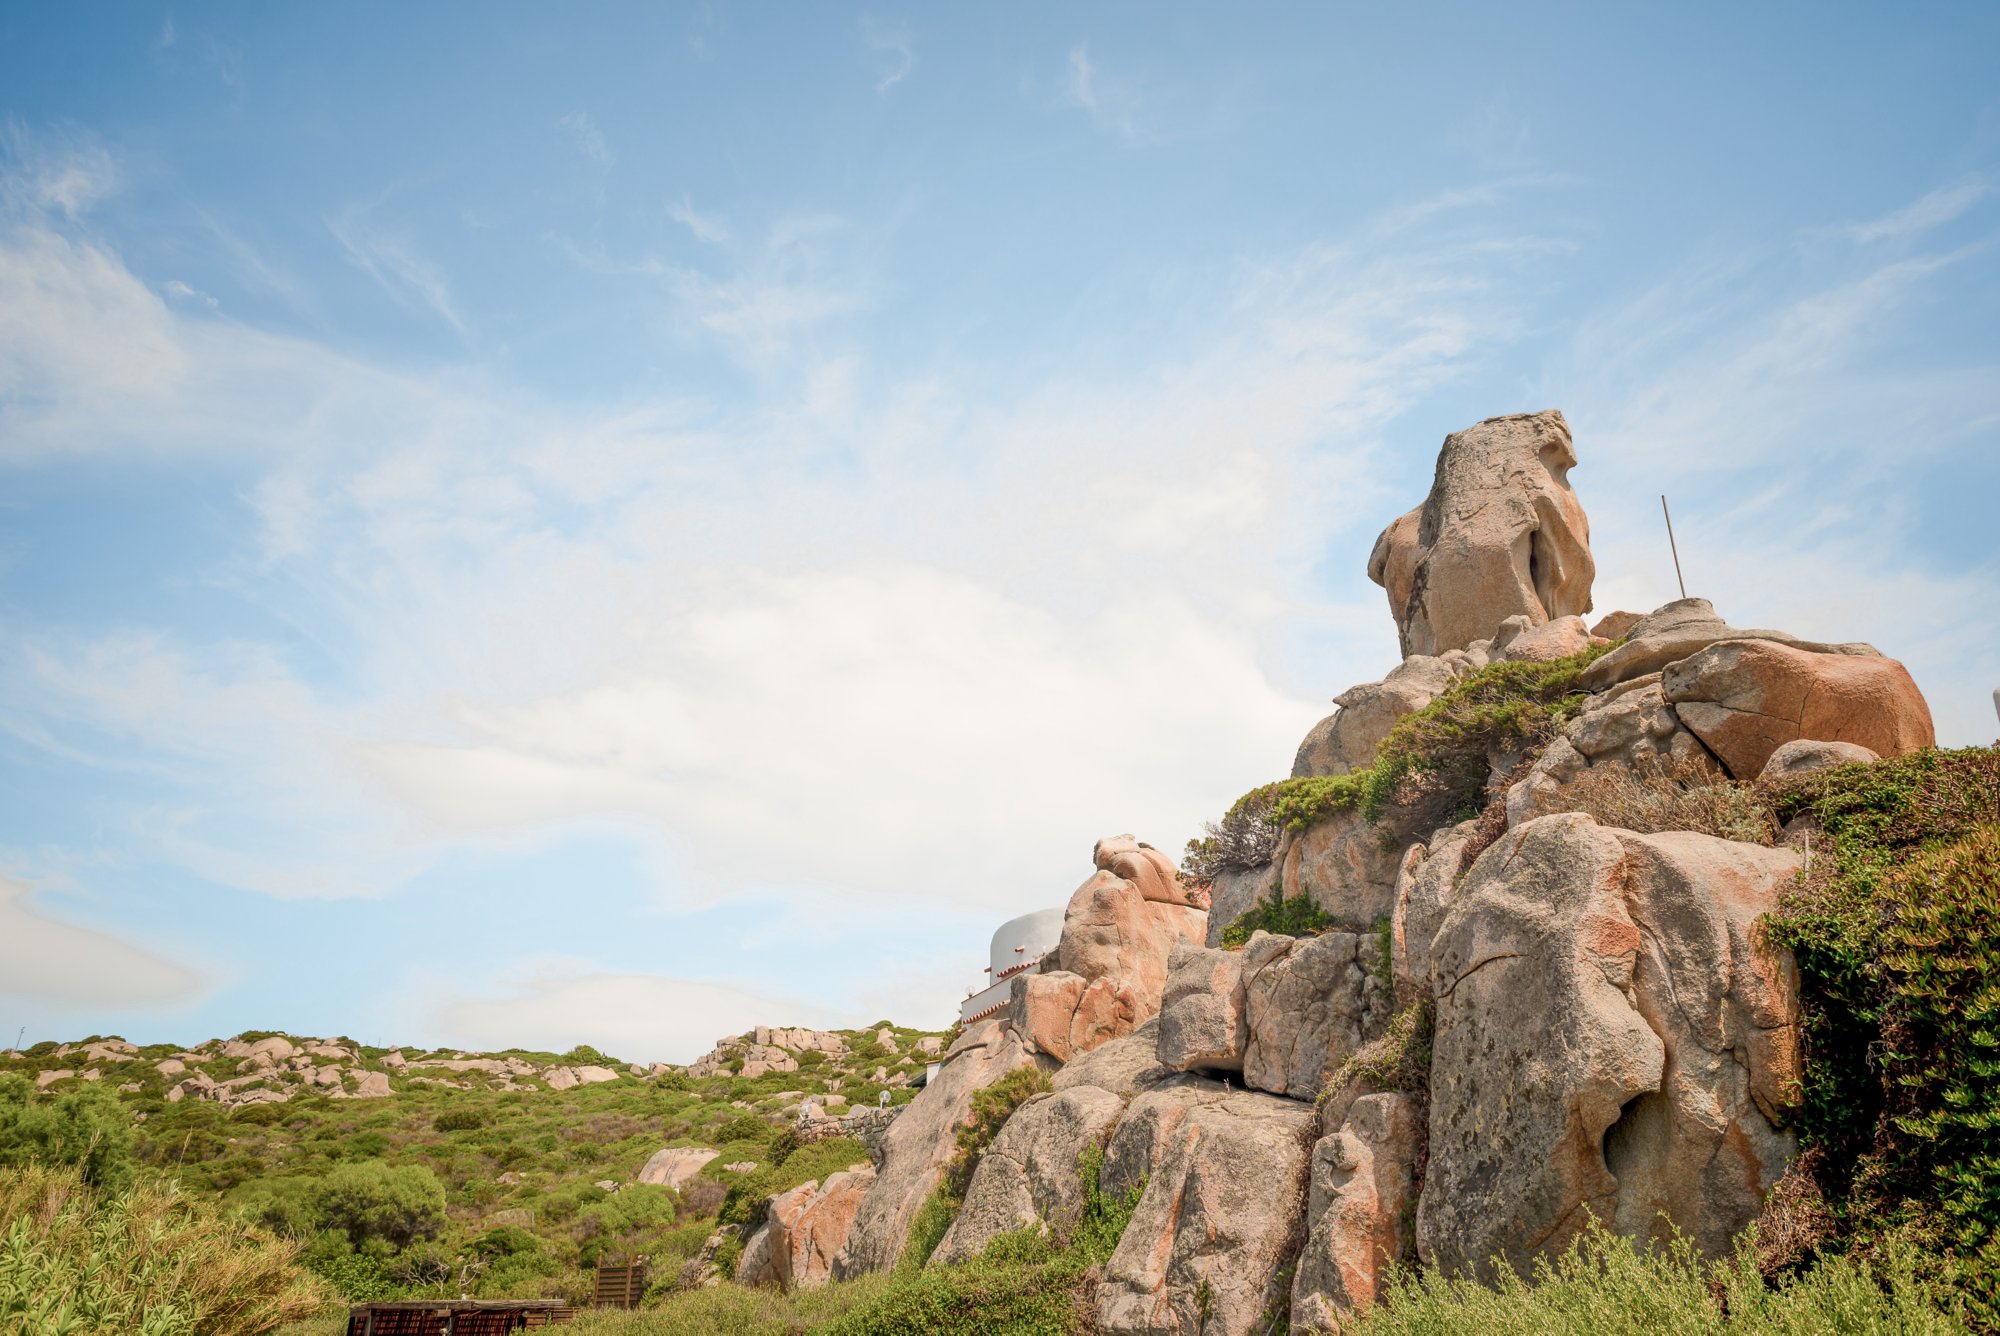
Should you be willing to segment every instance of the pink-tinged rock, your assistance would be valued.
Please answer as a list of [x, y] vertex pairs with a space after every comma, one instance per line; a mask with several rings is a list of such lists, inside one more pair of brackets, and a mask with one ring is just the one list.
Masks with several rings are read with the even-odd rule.
[[1158, 1023], [1157, 1055], [1161, 1064], [1175, 1070], [1242, 1071], [1248, 1033], [1245, 1018], [1243, 953], [1175, 943]]
[[831, 1279], [833, 1261], [847, 1241], [864, 1198], [875, 1180], [875, 1169], [864, 1162], [828, 1176], [823, 1183], [808, 1183], [772, 1199], [768, 1216], [770, 1266], [774, 1281], [786, 1291], [816, 1288]]
[[1241, 1069], [1247, 1087], [1301, 1099], [1314, 1098], [1349, 1055], [1384, 1031], [1392, 1008], [1386, 980], [1377, 977], [1379, 940], [1374, 934], [1330, 932], [1304, 939], [1259, 932], [1243, 948], [1241, 970], [1245, 1039]]
[[1589, 611], [1594, 568], [1589, 549], [1588, 520], [1567, 479], [1576, 459], [1568, 426], [1558, 411], [1491, 418], [1445, 439], [1431, 491], [1423, 506], [1394, 522], [1378, 539], [1369, 561], [1368, 576], [1387, 590], [1405, 654], [1435, 655], [1491, 638], [1507, 618], [1523, 614], [1534, 624]]
[[1581, 653], [1595, 642], [1581, 615], [1559, 617], [1537, 624], [1524, 613], [1507, 619], [1495, 634], [1489, 652], [1496, 661], [1520, 661], [1547, 662]]
[[956, 1131], [971, 1120], [972, 1095], [1017, 1069], [1036, 1065], [1036, 1059], [1011, 1024], [996, 1019], [969, 1026], [948, 1052], [937, 1075], [895, 1119], [884, 1134], [876, 1178], [861, 1201], [850, 1233], [831, 1265], [835, 1280], [890, 1269], [902, 1254], [914, 1216], [937, 1185], [956, 1150]]
[[1607, 613], [1589, 628], [1593, 637], [1611, 641], [1623, 640], [1643, 618], [1643, 614], [1623, 610]]
[[1477, 822], [1467, 821], [1434, 833], [1428, 844], [1414, 844], [1406, 851], [1400, 864], [1391, 926], [1392, 963], [1397, 999], [1406, 1001], [1431, 994], [1432, 943], [1451, 906], [1468, 845], [1476, 832]]
[[1424, 1136], [1420, 1107], [1410, 1095], [1380, 1092], [1355, 1099], [1338, 1131], [1316, 1143], [1312, 1156], [1307, 1214], [1310, 1232], [1293, 1281], [1291, 1319], [1294, 1331], [1339, 1330], [1342, 1314], [1367, 1311], [1381, 1295], [1390, 1270], [1414, 1245], [1409, 1215], [1415, 1188], [1414, 1173]]
[[1014, 978], [1007, 1016], [1035, 1050], [1063, 1063], [1108, 1041], [1127, 1035], [1146, 1019], [1143, 998], [1111, 976], [1090, 980], [1062, 970], [1044, 974], [1023, 974]]
[[1190, 888], [1183, 884], [1173, 860], [1157, 849], [1125, 834], [1103, 838], [1092, 848], [1095, 867], [1131, 882], [1148, 902], [1204, 908], [1191, 897]]
[[1125, 1100], [1116, 1093], [1093, 1086], [1080, 1086], [1033, 1097], [1011, 1115], [978, 1164], [957, 1217], [934, 1254], [935, 1262], [950, 1263], [974, 1259], [999, 1234], [1028, 1229], [1052, 1231], [1064, 1238], [1081, 1217], [1086, 1203], [1080, 1168], [1081, 1157], [1093, 1147], [1100, 1147], [1125, 1108]]
[[[1082, 988], [1067, 982], [1027, 987], [1054, 991], [1034, 993], [1042, 1009], [1033, 1021], [1016, 1014], [1024, 1031], [1035, 1036], [1036, 1044], [1055, 1039], [1056, 1027], [1050, 1007], [1073, 1007], [1067, 1045], [1073, 1055], [1124, 1034], [1158, 1012], [1169, 956], [1175, 941], [1201, 942], [1207, 934], [1207, 913], [1186, 903], [1146, 898], [1147, 886], [1157, 895], [1167, 894], [1169, 865], [1158, 852], [1132, 842], [1130, 849], [1115, 841], [1100, 841], [1094, 855], [1102, 865], [1070, 898], [1056, 953], [1057, 971], [1082, 978]], [[1138, 880], [1119, 875], [1112, 865], [1134, 873]], [[1056, 1053], [1065, 1045], [1058, 1043], [1046, 1052]]]
[[1569, 814], [1539, 818], [1505, 834], [1467, 873], [1433, 945], [1434, 1032], [1428, 1177], [1417, 1222], [1423, 1260], [1447, 1269], [1481, 1268], [1498, 1256], [1523, 1269], [1568, 1243], [1592, 1214], [1629, 1236], [1660, 1239], [1669, 1220], [1710, 1256], [1724, 1255], [1793, 1155], [1794, 1139], [1784, 1125], [1798, 1099], [1797, 975], [1788, 953], [1771, 948], [1756, 928], [1758, 916], [1775, 908], [1799, 866], [1794, 853], [1684, 832], [1639, 836]]
[[1273, 856], [1278, 883], [1287, 898], [1308, 897], [1342, 926], [1357, 929], [1368, 928], [1392, 912], [1401, 849], [1383, 842], [1381, 828], [1368, 822], [1358, 808], [1331, 813], [1302, 831], [1285, 831]]
[[1292, 777], [1343, 775], [1372, 764], [1377, 748], [1398, 720], [1428, 704], [1464, 674], [1464, 665], [1456, 659], [1419, 655], [1406, 658], [1382, 680], [1352, 687], [1335, 698], [1336, 712], [1318, 723], [1302, 742], [1295, 755]]
[[1661, 678], [1664, 695], [1682, 721], [1737, 778], [1756, 778], [1780, 745], [1799, 740], [1852, 743], [1884, 756], [1895, 756], [1935, 745], [1935, 732], [1927, 703], [1901, 663], [1884, 657], [1816, 652], [1770, 641], [1741, 640], [1716, 643], [1666, 667]]
[[1707, 599], [1686, 598], [1666, 604], [1629, 627], [1624, 642], [1597, 659], [1578, 675], [1578, 684], [1587, 691], [1598, 691], [1654, 673], [1715, 643], [1732, 640], [1764, 640], [1788, 644], [1811, 652], [1862, 657], [1880, 657], [1879, 652], [1867, 644], [1811, 642], [1778, 630], [1734, 628], [1718, 616]]
[[37, 1073], [35, 1083], [38, 1090], [43, 1089], [56, 1082], [68, 1079], [76, 1075], [74, 1069], [47, 1070]]
[[374, 1098], [387, 1097], [393, 1094], [388, 1073], [362, 1070], [351, 1073], [355, 1086], [351, 1098]]
[[1296, 1252], [1303, 1234], [1308, 1153], [1315, 1117], [1310, 1104], [1252, 1092], [1226, 1090], [1215, 1082], [1184, 1076], [1138, 1095], [1110, 1140], [1101, 1179], [1106, 1194], [1118, 1198], [1143, 1181], [1145, 1189], [1097, 1290], [1097, 1325], [1105, 1333], [1248, 1336], [1290, 1305], [1286, 1263]]

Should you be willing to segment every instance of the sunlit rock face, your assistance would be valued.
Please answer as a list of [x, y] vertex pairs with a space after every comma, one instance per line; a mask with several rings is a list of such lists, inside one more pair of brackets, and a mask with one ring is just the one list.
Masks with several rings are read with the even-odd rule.
[[1431, 491], [1423, 504], [1392, 523], [1377, 540], [1368, 565], [1369, 577], [1386, 589], [1405, 655], [1437, 655], [1493, 637], [1507, 618], [1525, 614], [1533, 625], [1590, 611], [1593, 570], [1587, 517], [1567, 478], [1577, 461], [1568, 425], [1559, 411], [1491, 418], [1445, 439]]

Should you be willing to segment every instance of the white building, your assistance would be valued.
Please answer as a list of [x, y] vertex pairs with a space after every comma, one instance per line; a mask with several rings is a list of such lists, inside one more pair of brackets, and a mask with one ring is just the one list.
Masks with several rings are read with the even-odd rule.
[[1037, 971], [1041, 957], [1056, 946], [1060, 938], [1065, 912], [1063, 908], [1050, 908], [1008, 920], [994, 934], [991, 940], [987, 978], [980, 987], [970, 990], [961, 1007], [961, 1021], [968, 1024], [996, 1013], [1009, 1001], [1013, 977]]

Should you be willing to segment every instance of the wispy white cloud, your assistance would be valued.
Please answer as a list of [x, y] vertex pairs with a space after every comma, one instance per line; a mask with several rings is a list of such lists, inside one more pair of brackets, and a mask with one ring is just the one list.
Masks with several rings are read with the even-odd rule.
[[1135, 85], [1106, 71], [1090, 58], [1086, 45], [1080, 44], [1068, 52], [1062, 83], [1063, 94], [1068, 103], [1085, 111], [1097, 127], [1130, 140], [1138, 140], [1148, 136], [1148, 127], [1141, 119], [1145, 97]]
[[731, 238], [730, 231], [724, 222], [718, 217], [697, 212], [685, 195], [678, 201], [670, 201], [666, 207], [668, 215], [672, 220], [686, 227], [697, 240], [711, 244], [727, 243]]
[[194, 287], [183, 280], [173, 279], [162, 285], [164, 292], [170, 297], [180, 301], [195, 303], [214, 309], [219, 306], [218, 300], [213, 296]]
[[1973, 179], [1959, 182], [1936, 189], [1907, 205], [1875, 220], [1848, 226], [1844, 233], [1857, 242], [1866, 244], [1887, 240], [1904, 240], [1955, 220], [1991, 192], [1991, 187], [1982, 180]]
[[578, 150], [595, 166], [601, 169], [612, 167], [615, 159], [595, 121], [586, 111], [571, 111], [555, 123], [569, 133]]
[[408, 309], [425, 309], [463, 335], [468, 328], [455, 303], [447, 279], [438, 265], [418, 252], [406, 237], [373, 223], [371, 216], [383, 202], [380, 198], [370, 204], [352, 206], [323, 220], [349, 262], [367, 274], [386, 294]]
[[864, 14], [860, 20], [863, 44], [871, 51], [891, 57], [890, 65], [875, 84], [875, 92], [884, 94], [908, 77], [916, 63], [912, 38], [906, 30], [885, 24], [872, 16]]

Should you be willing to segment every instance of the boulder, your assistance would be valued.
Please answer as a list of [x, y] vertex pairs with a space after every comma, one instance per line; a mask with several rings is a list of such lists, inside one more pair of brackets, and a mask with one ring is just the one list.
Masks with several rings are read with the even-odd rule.
[[166, 1058], [155, 1064], [155, 1070], [163, 1076], [178, 1076], [187, 1070], [186, 1065], [183, 1061], [175, 1058]]
[[1432, 947], [1433, 1045], [1428, 1174], [1416, 1224], [1423, 1260], [1448, 1270], [1483, 1269], [1497, 1256], [1526, 1271], [1534, 1258], [1564, 1246], [1593, 1214], [1627, 1234], [1658, 1238], [1663, 1213], [1713, 1256], [1750, 1222], [1793, 1151], [1783, 1126], [1798, 1075], [1796, 972], [1787, 954], [1767, 947], [1754, 927], [1757, 916], [1773, 908], [1799, 865], [1793, 853], [1683, 832], [1647, 836], [1602, 827], [1578, 813], [1535, 819], [1507, 833], [1475, 861], [1453, 898]]
[[1432, 943], [1451, 906], [1459, 873], [1464, 869], [1466, 853], [1479, 830], [1477, 821], [1467, 821], [1434, 833], [1427, 844], [1413, 844], [1404, 855], [1399, 867], [1395, 904], [1391, 924], [1391, 959], [1395, 999], [1401, 1004], [1431, 993]]
[[68, 1079], [76, 1075], [74, 1069], [54, 1069], [41, 1071], [36, 1074], [35, 1084], [38, 1091], [56, 1082]]
[[1664, 697], [1658, 676], [1650, 674], [1596, 695], [1507, 791], [1506, 810], [1510, 827], [1562, 809], [1561, 791], [1589, 769], [1606, 764], [1631, 765], [1648, 758], [1665, 758], [1722, 776], [1722, 770]]
[[1093, 862], [1097, 868], [1132, 883], [1146, 901], [1155, 903], [1206, 908], [1205, 903], [1198, 903], [1188, 887], [1181, 880], [1173, 860], [1151, 845], [1138, 841], [1129, 834], [1101, 838], [1093, 848]]
[[1495, 661], [1547, 662], [1581, 653], [1595, 643], [1582, 616], [1559, 617], [1537, 625], [1526, 614], [1518, 614], [1505, 620], [1492, 639], [1489, 651]]
[[374, 1098], [387, 1097], [393, 1094], [388, 1074], [383, 1072], [359, 1070], [350, 1073], [355, 1085], [350, 1097], [355, 1098]]
[[1383, 680], [1354, 686], [1335, 698], [1336, 712], [1317, 724], [1298, 748], [1292, 770], [1293, 777], [1342, 775], [1372, 764], [1377, 747], [1397, 721], [1430, 703], [1464, 673], [1461, 662], [1428, 654], [1408, 657]]
[[1210, 901], [1204, 945], [1211, 947], [1220, 947], [1222, 932], [1250, 909], [1271, 890], [1277, 879], [1271, 865], [1267, 863], [1252, 868], [1227, 870], [1216, 875], [1210, 883]]
[[1227, 1089], [1212, 1081], [1182, 1075], [1135, 1098], [1108, 1145], [1101, 1190], [1117, 1198], [1144, 1180], [1143, 1193], [1097, 1290], [1097, 1325], [1106, 1333], [1181, 1333], [1187, 1336], [1241, 1336], [1263, 1328], [1268, 1314], [1284, 1312], [1289, 1303], [1287, 1264], [1301, 1244], [1309, 1142], [1316, 1120], [1310, 1105], [1268, 1095]]
[[1294, 1331], [1337, 1331], [1344, 1312], [1365, 1311], [1380, 1297], [1391, 1266], [1403, 1261], [1414, 1245], [1410, 1216], [1415, 1190], [1415, 1170], [1425, 1134], [1419, 1102], [1407, 1094], [1377, 1093], [1355, 1099], [1338, 1131], [1316, 1143], [1311, 1157], [1307, 1217], [1309, 1233], [1294, 1276], [1291, 1315]]
[[1370, 823], [1357, 808], [1332, 813], [1300, 831], [1285, 831], [1273, 856], [1279, 885], [1286, 898], [1309, 897], [1343, 927], [1358, 930], [1370, 927], [1391, 913], [1400, 849], [1384, 840], [1383, 829]]
[[956, 1130], [970, 1121], [972, 1096], [1015, 1069], [1036, 1065], [1021, 1035], [1005, 1021], [989, 1020], [969, 1027], [948, 1052], [938, 1073], [901, 1112], [883, 1135], [877, 1177], [859, 1204], [851, 1232], [832, 1262], [836, 1280], [888, 1269], [900, 1257], [917, 1211], [936, 1187], [956, 1149]]
[[[1330, 932], [1304, 939], [1259, 932], [1241, 951], [1242, 1016], [1246, 1034], [1241, 1063], [1244, 1083], [1251, 1088], [1300, 1099], [1314, 1098], [1347, 1057], [1384, 1031], [1392, 1008], [1380, 954], [1382, 939], [1373, 934]], [[1162, 1036], [1166, 1034], [1167, 1018], [1162, 1016]]]
[[1158, 1020], [1157, 1056], [1161, 1064], [1174, 1070], [1242, 1071], [1247, 1036], [1244, 1005], [1244, 954], [1177, 942], [1170, 957], [1170, 971]]
[[939, 1262], [956, 1262], [974, 1259], [999, 1234], [1024, 1229], [1054, 1230], [1060, 1238], [1073, 1228], [1086, 1205], [1080, 1161], [1087, 1150], [1101, 1146], [1125, 1107], [1123, 1097], [1096, 1086], [1082, 1085], [1030, 1098], [1010, 1116], [976, 1167], [961, 1209], [934, 1256]]
[[719, 1156], [717, 1150], [701, 1147], [671, 1147], [654, 1152], [640, 1170], [636, 1178], [637, 1183], [660, 1186], [677, 1190], [682, 1188], [696, 1176], [702, 1167]]
[[1429, 496], [1421, 506], [1390, 525], [1378, 539], [1367, 568], [1370, 578], [1387, 589], [1405, 654], [1435, 655], [1491, 638], [1508, 617], [1525, 614], [1533, 625], [1589, 611], [1594, 570], [1588, 544], [1588, 520], [1567, 479], [1576, 461], [1569, 428], [1559, 411], [1491, 418], [1445, 439]]
[[1112, 976], [1090, 980], [1068, 971], [1015, 975], [1006, 1015], [1035, 1052], [1046, 1054], [1058, 1062], [1067, 1062], [1109, 1040], [1129, 1034], [1144, 1018], [1141, 999]]
[[1901, 663], [1881, 656], [1813, 652], [1795, 645], [1758, 640], [1716, 642], [1667, 666], [1662, 675], [1662, 692], [1681, 720], [1737, 778], [1756, 778], [1780, 745], [1799, 740], [1853, 743], [1886, 757], [1935, 746], [1935, 733], [1927, 703]]
[[1065, 1065], [1050, 1078], [1051, 1089], [1057, 1092], [1088, 1086], [1107, 1090], [1125, 1099], [1168, 1078], [1172, 1073], [1159, 1063], [1157, 1053], [1160, 1022], [1156, 1016], [1140, 1026], [1129, 1035], [1109, 1042]]
[[1866, 747], [1850, 742], [1830, 742], [1802, 739], [1784, 743], [1775, 749], [1757, 777], [1762, 780], [1780, 782], [1799, 778], [1817, 771], [1851, 763], [1866, 763], [1881, 759], [1877, 753]]
[[1579, 674], [1578, 685], [1589, 691], [1602, 691], [1617, 684], [1654, 673], [1713, 644], [1730, 640], [1764, 640], [1793, 645], [1812, 652], [1862, 657], [1880, 657], [1874, 647], [1858, 643], [1838, 644], [1808, 641], [1780, 631], [1765, 629], [1738, 630], [1721, 619], [1706, 598], [1684, 598], [1660, 607], [1628, 628], [1624, 643], [1600, 657]]
[[1603, 616], [1590, 629], [1592, 637], [1613, 641], [1624, 639], [1643, 618], [1643, 614], [1627, 611], [1614, 611]]
[[875, 1180], [876, 1170], [865, 1162], [828, 1176], [822, 1184], [809, 1183], [773, 1199], [768, 1215], [772, 1267], [777, 1284], [787, 1290], [818, 1288], [831, 1278], [833, 1260], [845, 1244], [865, 1196]]

